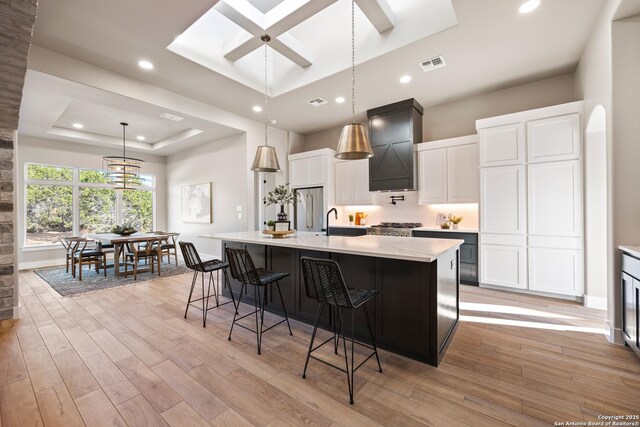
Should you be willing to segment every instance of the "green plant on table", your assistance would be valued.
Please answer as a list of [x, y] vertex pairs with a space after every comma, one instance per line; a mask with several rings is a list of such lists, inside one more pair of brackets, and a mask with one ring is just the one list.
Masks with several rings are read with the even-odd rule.
[[353, 214], [349, 214], [348, 217], [349, 222], [353, 222], [354, 220], [354, 216]]
[[267, 221], [266, 225], [270, 227], [274, 227], [275, 225], [275, 221], [271, 220]]

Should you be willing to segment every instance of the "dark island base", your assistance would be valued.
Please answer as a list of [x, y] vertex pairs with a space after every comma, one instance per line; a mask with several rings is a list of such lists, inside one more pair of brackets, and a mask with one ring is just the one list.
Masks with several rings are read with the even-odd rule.
[[[379, 293], [375, 300], [368, 303], [369, 314], [375, 317], [375, 334], [378, 347], [437, 367], [456, 329], [459, 316], [459, 255], [458, 250], [431, 263], [419, 262], [314, 251], [303, 251], [291, 248], [231, 242], [223, 242], [223, 247], [246, 248], [250, 253], [257, 268], [263, 267], [275, 271], [292, 273], [289, 277], [282, 280], [280, 284], [287, 312], [290, 318], [309, 324], [314, 322], [318, 305], [315, 300], [307, 298], [299, 259], [303, 256], [334, 259], [339, 262], [347, 287], [377, 289]], [[363, 311], [355, 310], [355, 335], [360, 340], [368, 343], [369, 337]], [[283, 314], [282, 307], [276, 291], [270, 287], [265, 308], [272, 313]], [[320, 328], [332, 331], [332, 313], [326, 308], [320, 322]], [[244, 303], [253, 304], [253, 290], [249, 289], [242, 298]], [[237, 296], [241, 285], [231, 278], [232, 289]], [[345, 333], [351, 334], [349, 326]], [[226, 288], [223, 293], [230, 296]]]

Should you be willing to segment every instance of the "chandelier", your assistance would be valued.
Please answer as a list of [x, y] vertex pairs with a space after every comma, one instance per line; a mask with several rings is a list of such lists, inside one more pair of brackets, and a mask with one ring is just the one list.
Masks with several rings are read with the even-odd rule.
[[144, 163], [143, 160], [126, 156], [126, 128], [129, 123], [121, 122], [120, 124], [123, 128], [123, 152], [122, 156], [103, 156], [103, 169], [107, 171], [108, 180], [114, 189], [129, 190], [137, 188], [144, 182], [140, 175], [141, 168]]

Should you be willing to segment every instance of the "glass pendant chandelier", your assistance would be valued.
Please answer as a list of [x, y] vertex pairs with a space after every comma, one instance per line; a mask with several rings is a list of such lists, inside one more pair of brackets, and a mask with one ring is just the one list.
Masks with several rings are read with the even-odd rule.
[[108, 180], [114, 189], [129, 190], [137, 188], [144, 182], [140, 175], [141, 168], [144, 163], [143, 160], [126, 156], [126, 128], [129, 123], [121, 122], [123, 129], [123, 156], [107, 156], [103, 157], [103, 169], [107, 171]]
[[374, 155], [371, 148], [364, 125], [355, 122], [355, 0], [352, 0], [352, 23], [352, 115], [352, 122], [344, 127], [341, 134], [335, 156], [335, 158], [345, 160], [357, 160], [370, 158]]
[[265, 34], [260, 37], [264, 44], [264, 95], [265, 99], [264, 118], [264, 145], [258, 147], [255, 156], [251, 169], [253, 172], [279, 172], [280, 168], [275, 148], [271, 146], [268, 146], [268, 105], [267, 82], [267, 44], [271, 39], [269, 35]]

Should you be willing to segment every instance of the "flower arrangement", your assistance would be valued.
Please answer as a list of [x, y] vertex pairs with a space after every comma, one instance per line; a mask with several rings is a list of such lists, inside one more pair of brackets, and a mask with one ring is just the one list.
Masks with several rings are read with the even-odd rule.
[[459, 224], [464, 219], [461, 216], [449, 215], [448, 220], [450, 222], [453, 224]]

